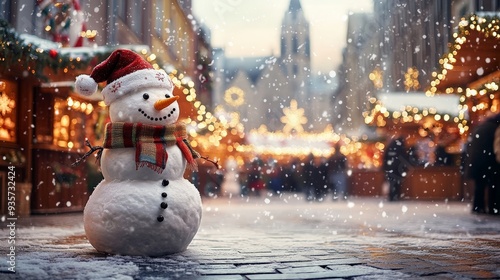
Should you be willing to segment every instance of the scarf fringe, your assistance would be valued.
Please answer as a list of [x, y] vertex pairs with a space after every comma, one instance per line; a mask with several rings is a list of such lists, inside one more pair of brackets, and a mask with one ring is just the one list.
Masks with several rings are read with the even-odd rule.
[[196, 161], [194, 161], [190, 162], [192, 163], [188, 162], [187, 167], [190, 171], [198, 171], [198, 165]]
[[177, 145], [181, 151], [187, 162], [187, 166], [190, 170], [194, 171], [198, 171], [197, 161], [196, 163], [195, 159], [199, 157], [199, 154], [193, 150], [187, 139], [178, 136], [177, 141]]
[[143, 167], [145, 166], [151, 169], [159, 174], [161, 174], [162, 173], [164, 169], [160, 167], [155, 165], [155, 164], [148, 162], [136, 162], [136, 169], [137, 171], [139, 167]]
[[[162, 173], [164, 169], [153, 164], [148, 162], [140, 162], [136, 163], [136, 170], [138, 170], [140, 166], [141, 168], [145, 166], [160, 174]], [[191, 161], [193, 162], [188, 162], [186, 167], [191, 171], [198, 171], [198, 165], [196, 161]]]

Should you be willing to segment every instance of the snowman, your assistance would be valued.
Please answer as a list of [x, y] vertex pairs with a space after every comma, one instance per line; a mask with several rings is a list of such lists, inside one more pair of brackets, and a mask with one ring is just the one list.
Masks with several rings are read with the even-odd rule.
[[107, 81], [106, 85], [102, 91], [104, 102], [108, 107], [111, 122], [106, 125], [101, 162], [101, 168], [104, 179], [96, 188], [90, 197], [84, 209], [84, 229], [89, 242], [98, 251], [112, 254], [154, 256], [158, 256], [180, 252], [186, 249], [194, 237], [200, 225], [202, 211], [200, 194], [193, 184], [183, 177], [186, 167], [196, 168], [195, 158], [199, 156], [189, 145], [186, 139], [186, 126], [177, 122], [179, 114], [178, 96], [173, 96], [173, 83], [164, 71], [156, 70], [136, 53], [125, 49], [120, 49], [115, 51], [104, 61], [95, 67], [90, 75], [81, 75], [76, 78], [75, 89], [78, 93], [87, 96], [97, 92], [97, 83]]
[[228, 159], [226, 163], [226, 171], [222, 185], [221, 183], [222, 194], [231, 197], [240, 195], [241, 191], [241, 187], [239, 183], [238, 167], [237, 162], [233, 159]]

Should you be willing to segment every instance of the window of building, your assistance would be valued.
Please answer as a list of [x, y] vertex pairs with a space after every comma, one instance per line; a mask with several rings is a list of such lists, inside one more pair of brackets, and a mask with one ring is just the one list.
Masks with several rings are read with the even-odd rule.
[[175, 57], [180, 57], [182, 54], [178, 52], [179, 45], [183, 42], [180, 40], [182, 40], [180, 32], [181, 29], [178, 22], [177, 21], [176, 14], [174, 10], [173, 11], [174, 7], [169, 7], [170, 11], [168, 16], [167, 27], [165, 31], [166, 32], [165, 41], [168, 46], [170, 50], [170, 53]]
[[11, 22], [11, 12], [10, 14], [11, 8], [11, 0], [0, 0], [0, 18], [7, 20], [9, 22]]
[[143, 14], [145, 13], [144, 8], [143, 2], [141, 1], [129, 1], [129, 5], [130, 7], [129, 11], [131, 16], [129, 22], [128, 20], [128, 24], [132, 30], [133, 30], [136, 35], [139, 35], [139, 37], [142, 37], [142, 30], [143, 24], [142, 26]]
[[306, 36], [305, 45], [305, 55], [308, 57], [310, 57], [310, 42], [309, 44], [310, 40], [308, 35]]
[[84, 148], [86, 137], [93, 144], [94, 140], [102, 138], [103, 129], [107, 116], [107, 111], [99, 103], [83, 100], [68, 94], [65, 89], [42, 88], [40, 92], [35, 95], [34, 135], [35, 135], [34, 143], [50, 147], [70, 149]]
[[143, 18], [143, 14], [145, 14], [143, 1], [128, 0], [126, 1], [115, 1], [116, 6], [114, 11], [116, 12], [118, 16], [122, 21], [124, 23], [137, 35], [142, 38]]
[[298, 53], [298, 41], [297, 34], [294, 33], [292, 37], [292, 52], [295, 53], [293, 54]]
[[476, 0], [476, 10], [481, 11], [486, 11], [484, 12], [491, 11], [498, 11], [500, 7], [500, 0]]
[[53, 144], [60, 147], [67, 148], [79, 148], [83, 147], [85, 136], [85, 121], [88, 115], [92, 113], [94, 108], [91, 103], [75, 100], [73, 98], [69, 97], [65, 99], [61, 98], [55, 98], [54, 109]]
[[114, 4], [115, 11], [120, 18], [121, 18], [123, 22], [127, 22], [127, 2], [125, 1], [115, 1]]
[[164, 14], [163, 16], [164, 9], [164, 0], [156, 0], [155, 7], [155, 15], [156, 13], [155, 22], [155, 29], [156, 33], [159, 37], [163, 37], [162, 31], [163, 31]]
[[281, 55], [283, 56], [287, 53], [286, 50], [286, 40], [285, 36], [282, 35], [281, 38]]

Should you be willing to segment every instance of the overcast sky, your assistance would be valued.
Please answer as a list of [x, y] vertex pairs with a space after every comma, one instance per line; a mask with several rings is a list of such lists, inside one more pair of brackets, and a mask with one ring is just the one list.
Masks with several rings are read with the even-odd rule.
[[[281, 23], [289, 4], [290, 0], [193, 0], [193, 12], [198, 20], [207, 25], [211, 31], [211, 42], [213, 47], [224, 47], [226, 55], [231, 57], [264, 56], [274, 54], [279, 56], [279, 51]], [[349, 13], [356, 12], [371, 13], [373, 8], [372, 0], [301, 0], [302, 7], [310, 24], [311, 40], [312, 70], [327, 73], [332, 70], [336, 70], [342, 59], [341, 54], [346, 41], [347, 18]]]

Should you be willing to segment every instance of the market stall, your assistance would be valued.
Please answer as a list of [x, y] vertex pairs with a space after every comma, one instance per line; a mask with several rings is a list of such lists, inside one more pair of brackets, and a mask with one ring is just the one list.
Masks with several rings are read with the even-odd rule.
[[403, 179], [402, 188], [402, 198], [407, 199], [458, 199], [462, 198], [460, 163], [462, 147], [465, 139], [459, 132], [458, 123], [465, 117], [459, 109], [459, 96], [453, 95], [426, 96], [424, 92], [405, 92], [401, 93], [381, 93], [370, 100], [372, 104], [372, 110], [364, 115], [367, 124], [375, 125], [382, 135], [387, 135], [387, 144], [393, 137], [400, 136], [404, 139], [404, 149], [408, 152], [405, 161], [406, 173]]
[[[426, 93], [430, 96], [437, 95], [454, 95], [459, 96], [461, 114], [469, 116], [458, 123], [459, 132], [466, 138], [486, 117], [500, 113], [500, 93], [499, 89], [500, 79], [500, 54], [498, 47], [500, 40], [500, 20], [498, 16], [486, 15], [471, 15], [462, 19], [459, 24], [458, 30], [454, 35], [455, 40], [451, 45], [450, 51], [440, 61], [441, 69], [433, 74], [435, 78]], [[473, 191], [471, 184], [463, 184], [463, 194], [465, 198], [471, 198]]]
[[[86, 129], [97, 128], [100, 109], [97, 101], [79, 99], [72, 94], [75, 75], [86, 72], [93, 59], [109, 50], [102, 48], [82, 51], [78, 48], [62, 48], [56, 43], [25, 34], [19, 35], [4, 22], [0, 21], [0, 52], [3, 58], [0, 68], [0, 152], [1, 213], [6, 214], [7, 190], [8, 181], [15, 182], [15, 190], [16, 204], [15, 215], [24, 216], [33, 213], [52, 213], [83, 210], [89, 194], [89, 175], [95, 167], [86, 165], [71, 167], [71, 163], [86, 151], [83, 146]], [[8, 178], [9, 171], [15, 173], [15, 178]]]

